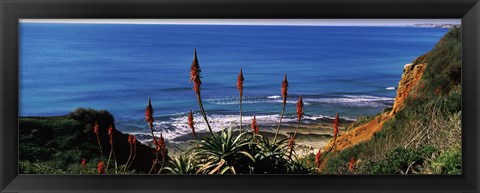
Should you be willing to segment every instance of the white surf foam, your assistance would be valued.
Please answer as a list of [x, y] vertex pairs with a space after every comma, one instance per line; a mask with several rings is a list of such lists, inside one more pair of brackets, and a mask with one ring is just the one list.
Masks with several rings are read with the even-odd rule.
[[397, 88], [393, 87], [388, 87], [384, 89], [388, 90], [395, 90]]

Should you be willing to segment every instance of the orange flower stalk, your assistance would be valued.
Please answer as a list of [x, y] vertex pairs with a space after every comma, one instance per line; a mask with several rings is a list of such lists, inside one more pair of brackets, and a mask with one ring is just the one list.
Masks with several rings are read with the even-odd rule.
[[110, 151], [109, 156], [107, 163], [106, 169], [108, 170], [110, 162], [112, 156], [112, 154], [115, 162], [115, 168], [117, 165], [116, 156], [114, 151], [113, 142], [113, 126], [114, 125], [110, 124], [108, 131], [110, 147]]
[[211, 135], [213, 136], [213, 132], [209, 124], [206, 113], [204, 109], [203, 104], [201, 98], [200, 89], [201, 91], [201, 74], [200, 76], [201, 71], [197, 56], [196, 47], [194, 50], [194, 59], [193, 59], [190, 71], [190, 82], [193, 82], [194, 86], [193, 87], [194, 92], [196, 93], [199, 106], [200, 110], [205, 121], [206, 121], [207, 127]]
[[[148, 103], [148, 104], [146, 108], [145, 115], [146, 121], [148, 122], [151, 133], [153, 140], [154, 143], [157, 147], [158, 149], [158, 143], [153, 131], [153, 124], [154, 120], [153, 113], [154, 112], [153, 108], [151, 104], [151, 99], [149, 96]], [[156, 157], [158, 158], [158, 153], [157, 151]]]
[[104, 161], [100, 161], [97, 166], [98, 175], [99, 174], [105, 174], [105, 166], [103, 162]]
[[135, 160], [136, 156], [136, 148], [137, 150], [136, 146], [137, 140], [134, 134], [132, 138], [132, 139], [134, 154], [132, 161], [133, 162]]
[[190, 82], [193, 82], [194, 84], [193, 91], [198, 95], [200, 95], [200, 87], [202, 83], [201, 80], [201, 74], [200, 76], [201, 71], [197, 56], [196, 47], [194, 50], [194, 58], [192, 62], [190, 73]]
[[153, 128], [154, 117], [153, 116], [153, 108], [151, 104], [151, 99], [149, 96], [148, 102], [148, 106], [146, 107], [145, 114], [145, 120], [149, 125], [150, 128]]
[[160, 151], [164, 151], [166, 148], [165, 139], [164, 141], [163, 134], [161, 134], [158, 140], [157, 149], [155, 150]]
[[304, 105], [302, 96], [300, 96], [296, 106], [296, 111], [299, 122], [300, 120], [303, 116], [304, 115], [303, 108]]
[[283, 104], [286, 104], [287, 97], [288, 91], [288, 82], [286, 72], [284, 75], [284, 80], [282, 82], [282, 89], [281, 89], [283, 100]]
[[[297, 133], [298, 133], [300, 121], [304, 114], [303, 109], [303, 105], [304, 107], [302, 96], [300, 96], [296, 106], [296, 111], [298, 118], [297, 126], [294, 134], [292, 135], [291, 140], [293, 143], [295, 138]], [[292, 144], [290, 151], [290, 157], [293, 150], [293, 146]], [[290, 148], [290, 145], [289, 146]]]
[[281, 111], [279, 123], [277, 128], [273, 142], [274, 143], [275, 143], [278, 136], [281, 124], [282, 119], [284, 114], [286, 103], [286, 102], [288, 95], [288, 82], [286, 72], [284, 75], [284, 80], [282, 81], [282, 85], [281, 92], [283, 99], [282, 111]]
[[194, 138], [196, 138], [196, 136], [194, 124], [194, 120], [192, 112], [192, 110], [190, 110], [188, 118], [188, 125], [189, 127], [192, 131]]
[[111, 124], [108, 130], [109, 139], [111, 139], [109, 141], [112, 146], [113, 144], [113, 128]]
[[353, 157], [352, 156], [349, 162], [348, 168], [350, 172], [353, 172], [356, 162], [355, 158]]
[[137, 140], [135, 135], [132, 135], [132, 143], [136, 149], [136, 144]]
[[151, 169], [149, 173], [149, 175], [152, 171], [156, 172], [156, 166], [158, 159], [158, 154], [161, 153], [162, 157], [162, 162], [163, 160], [162, 166], [163, 168], [163, 165], [166, 161], [167, 154], [167, 150], [164, 138], [163, 139], [163, 134], [161, 133], [156, 145], [157, 148], [156, 149], [157, 158], [153, 160], [153, 164]]
[[237, 90], [238, 88], [240, 99], [239, 97], [240, 102], [239, 100], [240, 119], [240, 131], [242, 131], [242, 105], [243, 89], [243, 85], [244, 79], [242, 69], [240, 69], [240, 72], [237, 78]]
[[132, 140], [133, 135], [129, 135], [128, 138], [128, 143], [130, 148], [130, 152], [129, 156], [127, 160], [126, 166], [124, 167], [128, 166], [133, 153], [133, 138]]
[[94, 134], [98, 135], [99, 126], [97, 122], [95, 122], [93, 129]]
[[99, 147], [101, 158], [102, 161], [103, 159], [103, 153], [100, 140], [99, 135], [99, 126], [97, 122], [95, 122], [93, 127], [93, 131], [96, 136], [98, 145]]
[[164, 163], [166, 162], [167, 152], [168, 152], [165, 141], [163, 137], [163, 136], [162, 132], [159, 139], [159, 143], [157, 148], [157, 152], [161, 151], [160, 152], [162, 156], [162, 159]]
[[334, 145], [335, 143], [335, 142], [337, 138], [339, 130], [338, 128], [339, 124], [339, 115], [337, 112], [335, 118], [333, 122], [334, 128]]
[[317, 167], [318, 168], [319, 168], [321, 164], [321, 160], [322, 156], [321, 149], [319, 149], [315, 157], [315, 163]]
[[304, 114], [303, 109], [304, 104], [303, 103], [303, 99], [301, 95], [300, 94], [299, 100], [297, 102], [296, 109], [297, 117], [298, 123], [297, 121], [297, 126], [295, 132], [292, 136], [289, 143], [290, 153], [290, 157], [289, 155], [290, 159], [293, 151], [295, 140], [296, 134], [298, 133], [300, 121]]
[[128, 138], [128, 142], [131, 146], [132, 144], [132, 135], [129, 135]]
[[332, 151], [336, 144], [336, 140], [338, 135], [339, 129], [338, 130], [339, 124], [339, 115], [337, 112], [335, 118], [333, 121], [334, 132], [333, 130], [334, 136], [333, 143], [328, 150], [325, 151], [323, 155], [322, 156], [319, 149], [319, 151], [316, 156], [317, 163], [317, 167], [319, 167], [321, 160], [322, 157], [326, 155]]
[[254, 115], [254, 118], [252, 120], [251, 126], [253, 134], [259, 134], [259, 129], [260, 129], [258, 125], [257, 124], [256, 118]]
[[291, 160], [292, 158], [291, 159], [293, 152], [293, 151], [295, 144], [295, 134], [291, 136], [289, 140], [288, 146], [289, 152], [289, 156], [288, 156]]
[[84, 171], [86, 168], [86, 160], [87, 159], [83, 158], [81, 164]]
[[[135, 159], [136, 155], [136, 137], [133, 135], [129, 135], [128, 137], [128, 141], [130, 148], [130, 154], [126, 164], [125, 165], [124, 171], [126, 171], [131, 165]], [[133, 154], [133, 158], [132, 160], [132, 156]]]

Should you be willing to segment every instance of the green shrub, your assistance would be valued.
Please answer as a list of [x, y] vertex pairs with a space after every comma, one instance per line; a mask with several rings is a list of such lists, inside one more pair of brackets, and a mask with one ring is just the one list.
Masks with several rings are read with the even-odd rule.
[[432, 172], [438, 174], [462, 174], [462, 154], [460, 145], [455, 147], [451, 148], [444, 151], [435, 159], [432, 160], [431, 167]]
[[67, 174], [67, 172], [61, 169], [58, 169], [54, 163], [44, 162], [40, 162], [32, 163], [28, 161], [21, 161], [19, 164], [19, 172], [23, 174]]
[[363, 163], [359, 167], [362, 173], [377, 174], [396, 174], [417, 173], [421, 170], [418, 166], [423, 165], [426, 160], [429, 159], [436, 150], [430, 146], [415, 150], [417, 149], [407, 149], [399, 147], [394, 149], [386, 154], [385, 158], [380, 160], [368, 160]]
[[358, 159], [359, 155], [364, 148], [365, 150], [366, 143], [362, 143], [350, 148], [346, 149], [336, 153], [326, 155], [326, 157], [328, 161], [325, 168], [323, 169], [322, 173], [329, 174], [349, 174], [348, 168], [349, 162], [351, 158]]

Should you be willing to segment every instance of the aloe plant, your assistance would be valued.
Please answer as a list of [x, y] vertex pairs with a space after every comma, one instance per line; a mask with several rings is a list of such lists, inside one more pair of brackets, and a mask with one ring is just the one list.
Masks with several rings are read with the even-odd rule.
[[212, 137], [203, 139], [199, 142], [199, 146], [195, 150], [196, 155], [203, 159], [203, 164], [197, 173], [204, 173], [213, 174], [217, 173], [221, 174], [226, 173], [232, 173], [234, 174], [244, 172], [247, 164], [241, 164], [249, 161], [253, 164], [255, 161], [254, 157], [246, 150], [251, 143], [251, 138], [245, 138], [246, 133], [243, 132], [236, 136], [234, 136], [231, 128], [222, 130], [221, 135], [213, 135]]
[[169, 162], [169, 166], [165, 167], [164, 170], [168, 171], [174, 174], [196, 174], [197, 170], [199, 166], [194, 160], [192, 156], [184, 155], [182, 155], [174, 159]]

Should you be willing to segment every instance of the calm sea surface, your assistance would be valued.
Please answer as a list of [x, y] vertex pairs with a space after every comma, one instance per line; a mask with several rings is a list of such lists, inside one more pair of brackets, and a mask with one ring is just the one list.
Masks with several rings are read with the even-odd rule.
[[432, 49], [435, 44], [449, 29], [435, 28], [383, 27], [230, 26], [212, 25], [63, 24], [20, 23], [20, 116], [41, 116], [64, 115], [79, 107], [109, 110], [115, 117], [117, 129], [136, 134], [146, 133], [148, 128], [143, 119], [148, 97], [152, 97], [156, 121], [156, 128], [168, 139], [190, 132], [186, 124], [186, 113], [191, 109], [196, 113], [199, 130], [206, 129], [198, 113], [198, 105], [189, 78], [189, 71], [193, 56], [193, 49], [197, 48], [203, 78], [202, 95], [208, 115], [216, 130], [238, 124], [238, 92], [236, 88], [236, 78], [241, 67], [245, 76], [243, 109], [245, 126], [249, 124], [252, 116], [256, 115], [260, 124], [273, 125], [278, 119], [281, 108], [280, 88], [284, 73], [289, 77], [289, 97], [286, 109], [287, 121], [293, 121], [296, 101], [299, 95], [304, 95], [305, 123], [313, 123], [323, 117], [332, 117], [337, 111], [344, 118], [354, 119], [360, 116], [373, 115], [392, 105], [398, 83], [404, 66], [420, 55]]

